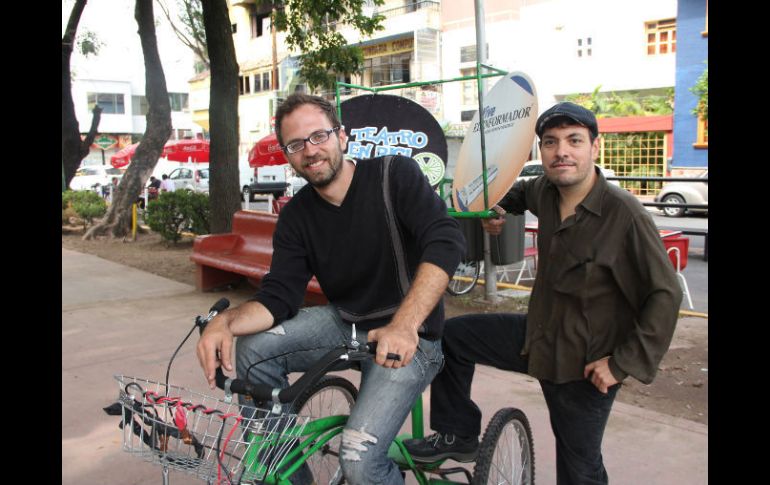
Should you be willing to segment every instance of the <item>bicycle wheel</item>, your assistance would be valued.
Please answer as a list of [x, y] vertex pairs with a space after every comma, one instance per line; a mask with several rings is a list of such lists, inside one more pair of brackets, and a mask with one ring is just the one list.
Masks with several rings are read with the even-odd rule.
[[448, 284], [447, 291], [450, 295], [457, 296], [465, 294], [471, 291], [476, 284], [480, 273], [480, 261], [470, 260], [464, 260], [459, 265], [455, 272], [454, 277], [470, 278], [470, 280], [452, 278]]
[[[293, 412], [301, 416], [309, 416], [313, 419], [336, 415], [348, 415], [357, 397], [358, 392], [355, 386], [348, 380], [342, 377], [329, 375], [324, 377], [317, 383], [303, 392], [296, 400], [292, 408]], [[314, 483], [328, 485], [343, 483], [343, 478], [339, 463], [339, 453], [341, 442], [341, 435], [337, 435], [306, 461], [307, 466], [313, 475]]]
[[533, 485], [535, 476], [534, 451], [531, 429], [528, 421], [524, 413], [518, 409], [512, 408], [502, 408], [495, 414], [488, 425], [481, 443], [478, 456], [474, 470], [472, 485], [500, 484]]

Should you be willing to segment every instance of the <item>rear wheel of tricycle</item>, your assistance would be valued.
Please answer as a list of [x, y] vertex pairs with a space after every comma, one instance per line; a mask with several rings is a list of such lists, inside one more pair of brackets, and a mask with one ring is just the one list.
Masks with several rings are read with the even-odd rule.
[[479, 452], [474, 471], [472, 484], [476, 485], [499, 484], [534, 485], [534, 451], [531, 428], [526, 416], [521, 410], [513, 408], [503, 408], [496, 413], [490, 421], [480, 445]]

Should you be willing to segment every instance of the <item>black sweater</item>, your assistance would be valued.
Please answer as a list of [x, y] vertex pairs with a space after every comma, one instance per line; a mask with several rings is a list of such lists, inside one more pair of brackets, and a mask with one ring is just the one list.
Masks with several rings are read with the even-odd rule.
[[[405, 296], [421, 262], [429, 262], [440, 267], [451, 277], [465, 252], [465, 242], [456, 221], [447, 215], [446, 205], [431, 188], [415, 161], [408, 157], [394, 156], [390, 163], [386, 181], [384, 177], [385, 156], [358, 161], [351, 184], [342, 204], [338, 207], [327, 202], [309, 185], [300, 190], [281, 211], [273, 239], [273, 257], [270, 271], [263, 280], [262, 286], [253, 299], [264, 304], [274, 317], [276, 325], [295, 316], [302, 303], [308, 281], [314, 274], [329, 302], [337, 308], [344, 320], [366, 331], [388, 324]], [[442, 335], [444, 319], [443, 302], [439, 301], [420, 329], [420, 335], [429, 339], [438, 339]], [[388, 182], [390, 197], [385, 201], [383, 185]], [[389, 226], [395, 223], [396, 231], [390, 232]], [[387, 205], [392, 207], [389, 220]]]

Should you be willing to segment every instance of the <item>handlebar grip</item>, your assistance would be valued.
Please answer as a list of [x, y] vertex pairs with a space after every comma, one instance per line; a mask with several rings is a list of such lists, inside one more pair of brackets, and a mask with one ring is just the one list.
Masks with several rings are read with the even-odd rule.
[[[367, 351], [372, 354], [376, 356], [376, 352], [378, 343], [376, 340], [371, 342], [367, 342]], [[387, 360], [391, 360], [400, 361], [402, 357], [398, 354], [388, 352], [387, 356]]]
[[199, 330], [199, 333], [201, 336], [205, 328], [211, 319], [218, 314], [222, 312], [228, 308], [231, 302], [226, 298], [224, 297], [220, 299], [210, 308], [209, 313], [206, 318], [199, 316], [196, 319], [196, 324]]
[[[273, 388], [269, 386], [253, 384], [245, 380], [235, 378], [230, 380], [230, 391], [237, 394], [250, 395], [255, 402], [262, 402], [271, 400]], [[220, 367], [218, 367], [215, 376], [216, 386], [224, 391], [226, 382], [230, 378], [225, 375]]]

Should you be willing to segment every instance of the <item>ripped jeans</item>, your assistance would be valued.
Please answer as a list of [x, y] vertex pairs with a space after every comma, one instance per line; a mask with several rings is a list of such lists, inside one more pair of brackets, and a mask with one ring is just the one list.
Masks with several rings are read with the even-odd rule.
[[[443, 361], [440, 340], [431, 341], [420, 338], [417, 352], [409, 365], [398, 369], [385, 368], [376, 364], [373, 359], [361, 362], [361, 383], [358, 397], [342, 435], [342, 445], [340, 461], [346, 482], [350, 484], [382, 484], [391, 485], [405, 483], [398, 467], [387, 455], [389, 447], [408, 415], [416, 399], [427, 387], [441, 368]], [[331, 305], [302, 308], [295, 317], [265, 332], [239, 337], [236, 342], [236, 370], [239, 378], [245, 378], [248, 370], [248, 380], [282, 388], [288, 387], [288, 373], [305, 371], [330, 349], [349, 342], [351, 337], [351, 326], [343, 322], [337, 311]], [[313, 482], [306, 476], [307, 470], [301, 470], [291, 479], [295, 485]], [[264, 362], [249, 369], [252, 363], [284, 353], [290, 354]], [[356, 339], [364, 344], [367, 332], [359, 330]], [[243, 405], [255, 405], [239, 396]], [[343, 363], [336, 370], [348, 368], [349, 364]]]

